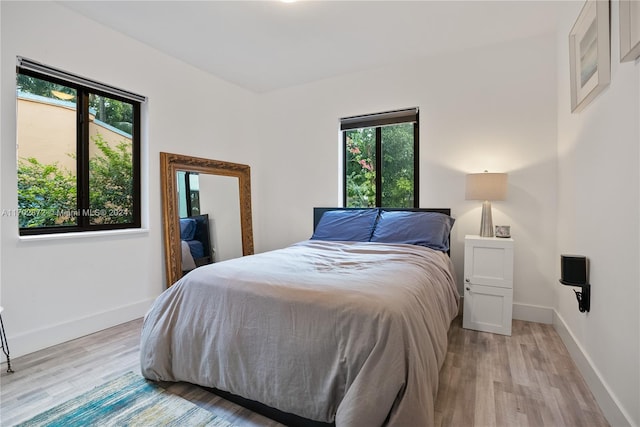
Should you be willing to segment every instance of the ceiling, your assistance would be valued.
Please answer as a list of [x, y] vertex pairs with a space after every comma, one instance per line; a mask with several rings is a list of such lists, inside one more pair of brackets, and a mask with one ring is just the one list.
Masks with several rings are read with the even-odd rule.
[[196, 67], [254, 92], [264, 92], [306, 83], [342, 74], [438, 54], [447, 51], [455, 51], [553, 32], [564, 2], [554, 1], [325, 1], [285, 2], [277, 1], [60, 1], [64, 6]]

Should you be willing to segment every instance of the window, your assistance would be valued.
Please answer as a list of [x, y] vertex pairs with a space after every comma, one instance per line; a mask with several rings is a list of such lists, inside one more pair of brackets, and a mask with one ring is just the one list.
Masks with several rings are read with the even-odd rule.
[[341, 129], [343, 137], [344, 165], [344, 192], [344, 207], [418, 207], [418, 148], [419, 144], [418, 133], [418, 108], [409, 109], [341, 119]]
[[17, 105], [17, 122], [18, 216], [21, 235], [43, 234], [128, 228], [140, 228], [140, 107], [144, 97], [51, 68], [24, 58], [18, 58], [16, 99]]
[[180, 218], [185, 218], [200, 215], [199, 182], [199, 172], [177, 171], [178, 212]]

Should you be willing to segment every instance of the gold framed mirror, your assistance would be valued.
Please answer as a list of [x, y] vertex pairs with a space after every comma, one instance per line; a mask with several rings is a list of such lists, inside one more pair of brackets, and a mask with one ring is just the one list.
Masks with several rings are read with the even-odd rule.
[[242, 256], [254, 254], [252, 223], [251, 200], [250, 167], [247, 165], [170, 153], [161, 152], [160, 157], [164, 236], [165, 261], [167, 288], [183, 277], [179, 203], [178, 197], [177, 174], [183, 172], [221, 176], [226, 177], [237, 178], [238, 184], [240, 227], [242, 246]]

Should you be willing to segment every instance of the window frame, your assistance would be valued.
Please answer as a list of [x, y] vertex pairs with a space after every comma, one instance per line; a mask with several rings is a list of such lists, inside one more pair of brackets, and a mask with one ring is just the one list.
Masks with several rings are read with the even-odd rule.
[[[188, 215], [185, 217], [180, 216], [180, 210], [181, 200], [178, 200], [178, 213], [180, 219], [184, 218], [188, 218], [201, 215], [201, 213], [194, 214], [193, 209], [193, 205], [191, 183], [191, 177], [196, 175], [199, 179], [199, 172], [189, 171], [178, 171], [178, 176], [184, 180], [184, 190], [185, 194], [182, 196], [178, 190], [178, 199], [184, 197], [185, 209]], [[199, 200], [199, 187], [198, 190], [198, 210], [200, 209]], [[179, 190], [179, 184], [176, 188]], [[184, 173], [180, 176], [180, 172]]]
[[[375, 148], [376, 152], [375, 161], [375, 168], [376, 172], [375, 183], [376, 187], [375, 202], [375, 207], [380, 208], [382, 204], [382, 173], [378, 173], [382, 168], [383, 156], [379, 153], [382, 153], [382, 126], [395, 125], [405, 123], [413, 123], [413, 146], [414, 154], [413, 201], [414, 199], [413, 208], [419, 208], [419, 109], [416, 107], [406, 109], [356, 116], [348, 117], [340, 119], [340, 128], [342, 135], [343, 170], [342, 177], [343, 200], [342, 201], [343, 207], [347, 207], [347, 161], [348, 157], [347, 146], [347, 131], [355, 129], [366, 128], [375, 128], [376, 135]], [[388, 208], [392, 208], [392, 206], [384, 206]]]
[[[147, 98], [80, 77], [36, 63], [44, 72], [35, 71], [31, 66], [32, 62], [26, 62], [25, 67], [20, 66], [22, 58], [18, 58], [18, 64], [16, 68], [16, 77], [21, 74], [76, 89], [76, 208], [78, 212], [76, 225], [32, 227], [19, 227], [19, 236], [43, 235], [127, 229], [141, 229], [141, 114], [141, 105]], [[131, 104], [133, 108], [133, 119], [131, 135], [132, 175], [133, 198], [132, 203], [132, 221], [127, 223], [113, 224], [90, 224], [91, 215], [84, 215], [90, 212], [89, 166], [90, 148], [89, 120], [85, 120], [89, 115], [89, 99], [90, 93], [96, 95]], [[69, 79], [58, 77], [58, 74], [67, 75]], [[123, 96], [119, 94], [130, 94], [133, 96]], [[89, 84], [81, 84], [80, 81], [85, 81]], [[103, 88], [108, 90], [99, 90]]]

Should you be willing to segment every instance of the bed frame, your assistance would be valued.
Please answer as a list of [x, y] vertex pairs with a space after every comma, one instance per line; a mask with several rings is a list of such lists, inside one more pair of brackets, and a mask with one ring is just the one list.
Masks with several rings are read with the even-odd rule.
[[196, 230], [194, 236], [194, 240], [200, 241], [203, 245], [204, 256], [202, 258], [194, 259], [197, 267], [203, 265], [213, 263], [213, 253], [210, 236], [209, 218], [208, 214], [202, 214], [189, 217], [196, 221]]
[[257, 413], [286, 426], [291, 427], [335, 427], [335, 423], [328, 423], [307, 419], [294, 414], [287, 413], [258, 402], [241, 397], [218, 389], [203, 387], [205, 389], [227, 400], [243, 407]]

